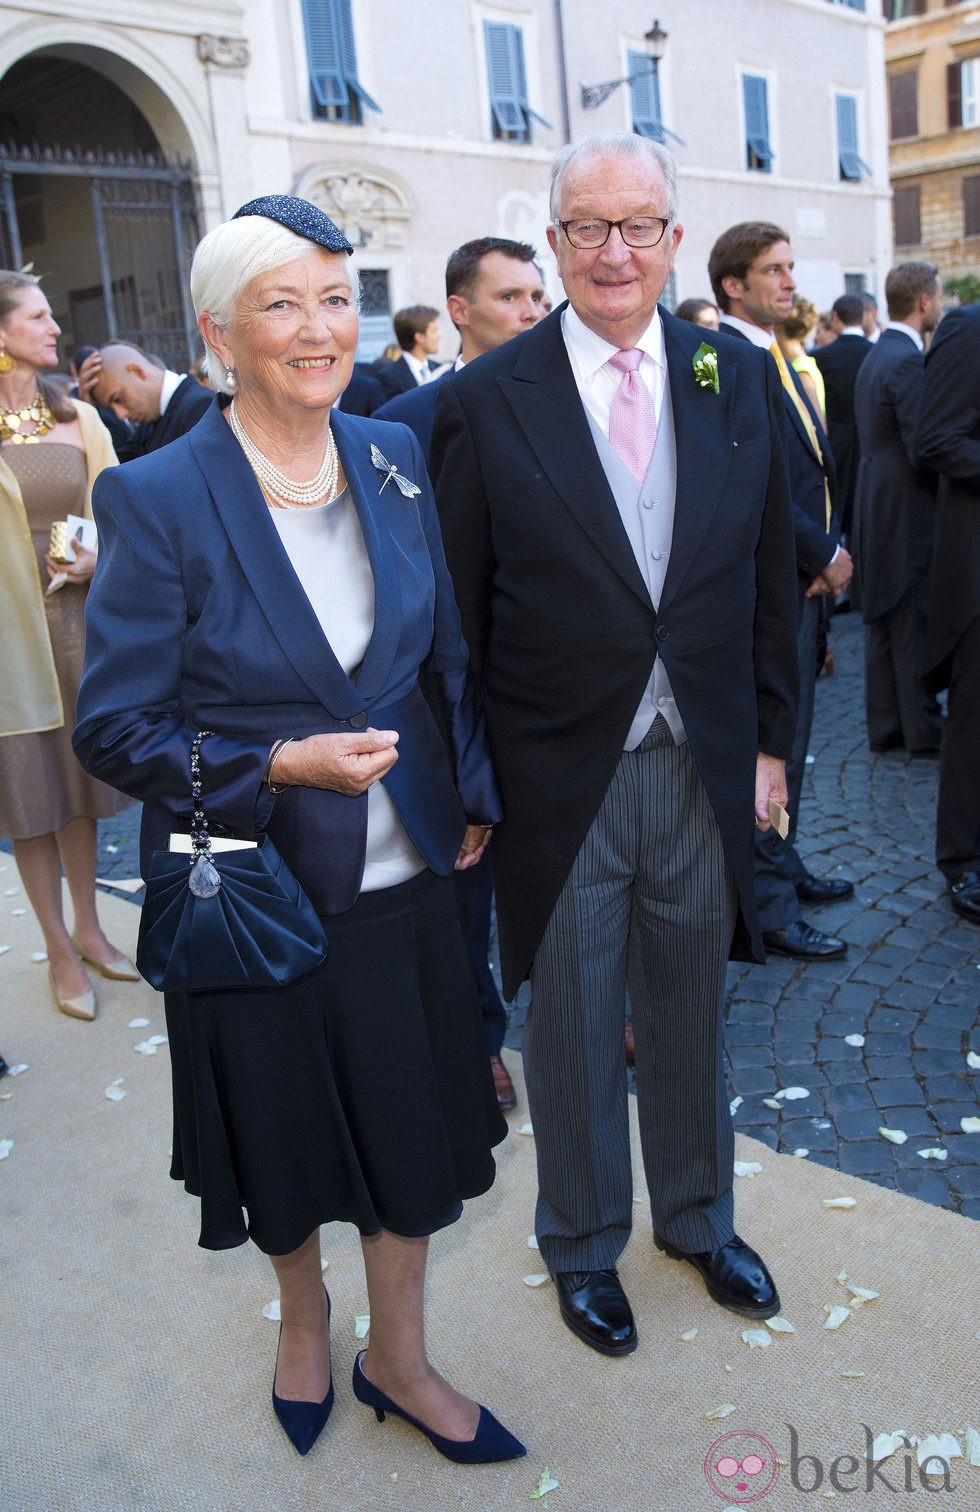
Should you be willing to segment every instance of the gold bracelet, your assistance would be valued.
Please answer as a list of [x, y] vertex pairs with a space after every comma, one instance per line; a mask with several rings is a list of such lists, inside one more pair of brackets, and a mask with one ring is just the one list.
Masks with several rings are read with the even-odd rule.
[[272, 793], [277, 795], [287, 790], [290, 784], [284, 784], [277, 787], [272, 783], [272, 772], [276, 761], [285, 747], [294, 741], [296, 737], [289, 737], [280, 741], [272, 750], [266, 770], [265, 781]]

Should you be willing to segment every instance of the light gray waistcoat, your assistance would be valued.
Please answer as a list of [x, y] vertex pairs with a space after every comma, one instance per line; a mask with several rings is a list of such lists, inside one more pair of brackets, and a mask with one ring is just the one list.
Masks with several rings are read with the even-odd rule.
[[[645, 480], [640, 484], [586, 409], [586, 415], [595, 445], [638, 565], [654, 607], [658, 611], [671, 551], [676, 493], [676, 445], [669, 382], [665, 386], [655, 448]], [[658, 654], [623, 747], [633, 751], [647, 732], [658, 714], [664, 718], [677, 745], [688, 739], [671, 690], [664, 663]]]

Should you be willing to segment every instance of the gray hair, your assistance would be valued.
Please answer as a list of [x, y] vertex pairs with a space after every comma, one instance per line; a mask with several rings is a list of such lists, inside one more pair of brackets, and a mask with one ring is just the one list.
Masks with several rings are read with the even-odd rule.
[[645, 159], [658, 167], [664, 178], [668, 197], [667, 212], [672, 220], [676, 217], [679, 203], [676, 161], [670, 151], [660, 143], [632, 132], [612, 132], [595, 134], [564, 146], [557, 153], [552, 164], [549, 211], [553, 221], [557, 225], [563, 175], [570, 164], [579, 157], [596, 156], [619, 156]]
[[[218, 327], [226, 326], [244, 289], [253, 279], [301, 258], [316, 244], [263, 216], [245, 216], [222, 223], [204, 236], [194, 255], [190, 277], [190, 291], [197, 317], [206, 311]], [[218, 392], [231, 393], [224, 366], [216, 354], [207, 347], [204, 364], [210, 383]], [[359, 309], [360, 280], [356, 269], [347, 256], [346, 264], [353, 303]]]

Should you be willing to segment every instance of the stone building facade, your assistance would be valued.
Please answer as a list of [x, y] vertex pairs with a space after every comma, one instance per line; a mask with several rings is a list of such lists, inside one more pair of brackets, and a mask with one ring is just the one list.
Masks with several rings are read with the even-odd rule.
[[767, 218], [787, 227], [794, 244], [802, 290], [824, 307], [846, 286], [879, 289], [892, 254], [882, 14], [875, 0], [658, 0], [660, 26], [670, 35], [656, 76], [649, 65], [650, 0], [421, 0], [86, 0], [0, 0], [0, 256], [35, 263], [70, 344], [117, 332], [142, 338], [175, 360], [196, 338], [186, 298], [186, 262], [197, 236], [258, 192], [291, 191], [316, 199], [349, 231], [365, 283], [362, 356], [378, 350], [390, 331], [390, 311], [413, 302], [441, 305], [446, 254], [462, 241], [488, 232], [528, 240], [540, 249], [547, 279], [558, 293], [545, 238], [549, 162], [561, 142], [596, 130], [635, 129], [668, 141], [679, 159], [684, 238], [668, 300], [707, 293], [706, 258], [717, 232], [738, 219]]

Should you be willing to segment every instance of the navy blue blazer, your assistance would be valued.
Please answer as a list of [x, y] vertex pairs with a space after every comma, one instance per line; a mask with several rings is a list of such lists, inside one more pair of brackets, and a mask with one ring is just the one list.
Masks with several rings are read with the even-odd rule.
[[440, 387], [445, 378], [454, 369], [450, 368], [438, 378], [388, 399], [374, 411], [376, 418], [406, 424], [418, 440], [424, 456], [428, 459], [430, 447], [436, 404]]
[[[349, 678], [332, 652], [286, 555], [257, 482], [216, 403], [191, 432], [160, 451], [102, 475], [93, 495], [101, 552], [86, 606], [86, 657], [73, 742], [81, 762], [92, 774], [144, 802], [140, 861], [145, 875], [152, 850], [166, 847], [170, 830], [189, 825], [189, 747], [198, 728], [216, 732], [202, 747], [203, 793], [211, 830], [247, 839], [267, 831], [321, 913], [343, 912], [358, 896], [365, 853], [367, 798], [298, 786], [275, 797], [262, 780], [271, 742], [280, 737], [379, 728], [399, 731], [398, 761], [382, 780], [413, 843], [432, 871], [451, 873], [467, 823], [497, 822], [501, 812], [427, 474], [416, 440], [406, 428], [333, 411], [331, 424], [370, 558], [375, 588], [375, 627], [361, 666]], [[422, 491], [408, 500], [371, 465], [371, 442]], [[418, 682], [422, 666], [433, 703]]]

